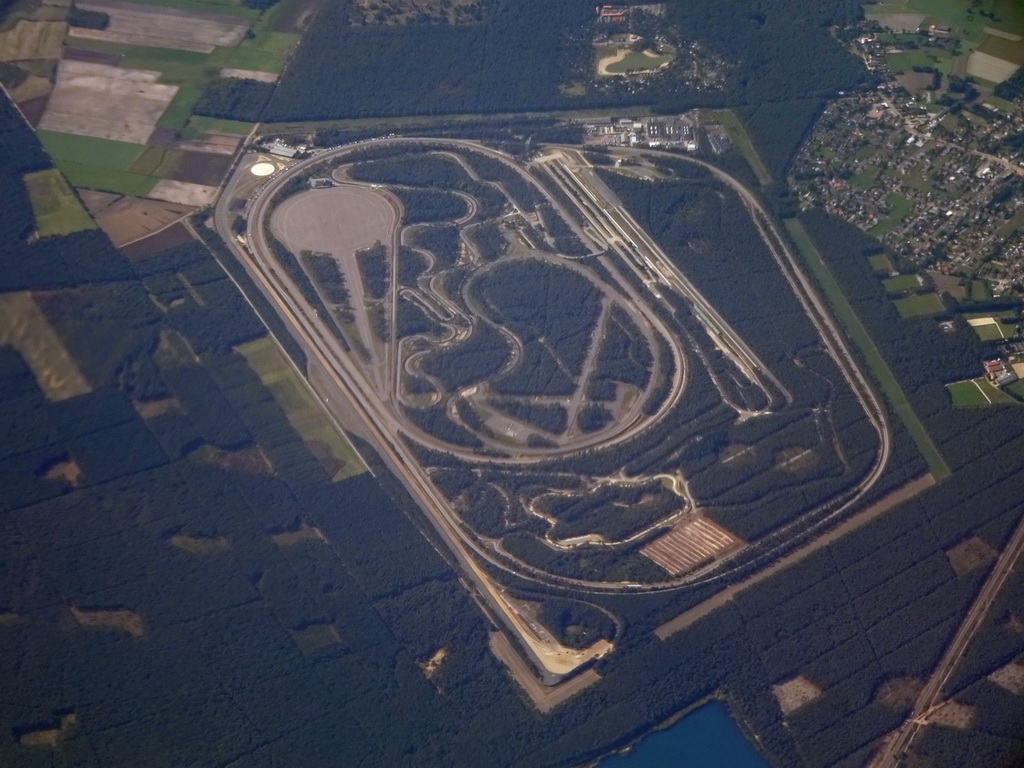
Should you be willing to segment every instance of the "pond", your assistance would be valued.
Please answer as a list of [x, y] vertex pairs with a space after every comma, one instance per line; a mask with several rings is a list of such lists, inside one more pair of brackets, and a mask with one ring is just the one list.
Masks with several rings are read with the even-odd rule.
[[636, 744], [627, 756], [615, 755], [601, 761], [598, 768], [770, 768], [769, 763], [759, 754], [733, 719], [723, 702], [715, 700], [696, 709], [667, 728], [653, 732]]

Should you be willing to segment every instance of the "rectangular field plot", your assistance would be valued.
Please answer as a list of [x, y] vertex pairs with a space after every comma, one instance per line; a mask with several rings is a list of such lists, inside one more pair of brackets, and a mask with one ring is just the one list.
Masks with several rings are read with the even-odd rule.
[[970, 316], [966, 317], [968, 323], [981, 341], [1008, 339], [1016, 335], [1016, 325], [1014, 313], [1009, 313], [1009, 317], [1005, 318], [1000, 315]]
[[953, 407], [971, 407], [1001, 404], [1011, 405], [1019, 402], [992, 384], [984, 378], [968, 380], [946, 385]]
[[683, 522], [668, 533], [641, 549], [640, 553], [675, 576], [685, 572], [704, 562], [714, 559], [741, 546], [743, 542], [726, 530], [709, 519], [701, 517]]
[[945, 310], [941, 299], [936, 293], [909, 296], [893, 301], [900, 316], [904, 318], [936, 314]]
[[59, 171], [53, 168], [26, 175], [24, 181], [29, 194], [39, 236], [64, 235], [87, 229], [94, 229], [96, 225], [81, 204]]
[[314, 455], [331, 475], [334, 483], [362, 473], [366, 469], [357, 453], [325, 416], [321, 406], [301, 381], [269, 337], [265, 337], [238, 347], [239, 351], [272, 394], [284, 412], [287, 419]]
[[76, 5], [85, 10], [106, 13], [110, 18], [110, 25], [104, 30], [73, 28], [70, 33], [72, 37], [138, 46], [147, 46], [211, 54], [216, 46], [237, 46], [249, 28], [249, 22], [237, 17], [221, 14], [181, 10], [114, 0], [83, 0]]
[[65, 59], [60, 62], [53, 92], [39, 126], [45, 130], [140, 144], [145, 143], [178, 90], [178, 86], [158, 83], [161, 73], [157, 71], [127, 69], [101, 64]]

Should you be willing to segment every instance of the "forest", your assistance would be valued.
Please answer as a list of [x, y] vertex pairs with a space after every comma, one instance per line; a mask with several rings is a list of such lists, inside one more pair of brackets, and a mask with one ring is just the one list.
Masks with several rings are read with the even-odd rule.
[[286, 121], [393, 115], [512, 112], [650, 104], [667, 113], [698, 106], [750, 106], [825, 97], [867, 80], [864, 68], [829, 33], [829, 28], [856, 19], [861, 8], [851, 0], [794, 0], [750, 6], [740, 0], [670, 0], [667, 13], [671, 24], [736, 66], [727, 88], [721, 92], [679, 87], [671, 80], [631, 89], [566, 89], [578, 67], [590, 65], [593, 4], [580, 0], [552, 3], [535, 0], [498, 0], [488, 4], [483, 23], [462, 25], [411, 25], [404, 27], [375, 27], [350, 24], [351, 0], [341, 0], [322, 9], [299, 48], [264, 113], [263, 120]]
[[[568, 643], [613, 635], [605, 611], [622, 619], [626, 629], [614, 652], [597, 663], [601, 681], [542, 717], [533, 709], [486, 646], [490, 624], [467, 593], [410, 497], [364, 443], [356, 444], [374, 472], [333, 483], [311, 447], [294, 431], [278, 400], [234, 347], [251, 339], [261, 325], [219, 269], [237, 269], [223, 250], [189, 247], [129, 261], [98, 232], [28, 242], [32, 212], [19, 174], [49, 166], [49, 161], [7, 100], [0, 99], [2, 292], [28, 290], [84, 375], [91, 391], [57, 401], [45, 395], [24, 357], [13, 346], [0, 346], [0, 482], [0, 720], [0, 765], [177, 768], [211, 763], [237, 768], [279, 765], [282, 755], [299, 765], [569, 768], [619, 749], [706, 696], [724, 696], [774, 765], [860, 768], [877, 739], [901, 721], [908, 705], [883, 693], [893, 679], [927, 676], [987, 570], [955, 574], [944, 553], [975, 535], [998, 550], [1019, 520], [1024, 484], [1024, 414], [1017, 409], [952, 410], [941, 378], [974, 367], [981, 349], [971, 333], [942, 334], [931, 320], [900, 322], [864, 255], [873, 243], [838, 220], [812, 213], [803, 219], [833, 270], [953, 471], [953, 477], [757, 586], [665, 642], [651, 635], [655, 626], [712, 595], [716, 587], [687, 588], [670, 594], [593, 596], [601, 611], [568, 596], [525, 590], [524, 598], [542, 602], [541, 617]], [[1004, 590], [950, 687], [951, 696], [976, 707], [977, 725], [965, 731], [930, 726], [922, 735], [922, 754], [940, 764], [1015, 768], [1021, 763], [1020, 702], [986, 677], [1024, 652], [1024, 635], [1016, 629], [1020, 574]], [[599, 553], [582, 558], [555, 553], [526, 532], [506, 544], [527, 559], [548, 557], [554, 570], [607, 572]], [[695, 366], [690, 386], [695, 431], [724, 429], [708, 374]], [[784, 718], [770, 687], [803, 673], [823, 689], [821, 698]], [[922, 473], [925, 465], [896, 421], [895, 453], [884, 483], [891, 488]], [[699, 235], [692, 221], [664, 222], [665, 208], [637, 193], [664, 233]], [[656, 567], [631, 550], [618, 560], [618, 577], [642, 578]], [[50, 749], [30, 746], [34, 736], [68, 719], [75, 723]], [[673, 437], [662, 431], [632, 448], [640, 465]], [[782, 330], [804, 339], [796, 321], [784, 315], [755, 339]], [[853, 404], [835, 404], [843, 429], [857, 429]], [[444, 648], [444, 662], [428, 678], [422, 662]], [[601, 471], [602, 457], [587, 457], [579, 471]], [[766, 283], [766, 275], [750, 267], [748, 283]], [[468, 488], [483, 494], [484, 483], [470, 474]], [[725, 211], [717, 235], [736, 224]], [[728, 308], [753, 298], [738, 290]], [[196, 302], [177, 273], [205, 300]]]

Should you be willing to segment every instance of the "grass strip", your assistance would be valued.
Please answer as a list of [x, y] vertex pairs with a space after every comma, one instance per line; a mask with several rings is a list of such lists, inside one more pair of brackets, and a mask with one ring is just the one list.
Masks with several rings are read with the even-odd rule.
[[784, 223], [799, 252], [824, 293], [833, 311], [860, 352], [868, 367], [897, 416], [907, 429], [922, 455], [936, 481], [941, 481], [951, 474], [948, 466], [917, 416], [901, 387], [863, 324], [832, 274], [814, 243], [800, 221], [787, 218]]

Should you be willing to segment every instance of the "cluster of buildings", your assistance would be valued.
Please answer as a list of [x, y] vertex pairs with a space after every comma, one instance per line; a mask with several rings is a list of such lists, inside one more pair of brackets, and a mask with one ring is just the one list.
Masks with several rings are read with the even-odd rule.
[[[641, 147], [682, 149], [691, 152], [696, 151], [700, 145], [698, 136], [700, 129], [696, 120], [686, 115], [634, 118], [589, 118], [584, 123], [585, 134], [584, 144], [595, 146], [637, 146]], [[712, 127], [707, 125], [704, 129], [706, 135], [708, 130]]]
[[982, 362], [984, 369], [986, 378], [995, 386], [1001, 388], [1018, 381], [1018, 377], [1003, 359], [995, 359]]
[[1009, 137], [1024, 134], [1024, 110], [999, 100], [1000, 108], [969, 93], [934, 90], [934, 72], [891, 74], [886, 67], [886, 48], [873, 32], [864, 32], [855, 42], [867, 62], [884, 76], [882, 84], [871, 93], [842, 98], [830, 104], [792, 165], [790, 181], [802, 207], [823, 207], [877, 237], [895, 254], [902, 270], [930, 267], [939, 272], [988, 279], [997, 294], [1024, 288], [1024, 242], [1018, 233], [1024, 226], [1024, 168]]

